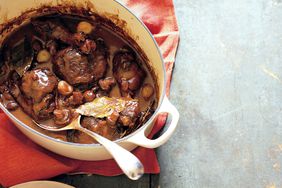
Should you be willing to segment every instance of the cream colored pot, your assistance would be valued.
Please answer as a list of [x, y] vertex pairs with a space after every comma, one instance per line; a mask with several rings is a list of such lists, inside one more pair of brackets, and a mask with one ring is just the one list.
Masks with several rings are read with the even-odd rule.
[[[10, 20], [21, 15], [29, 9], [28, 17], [32, 16], [35, 13], [31, 9], [35, 10], [40, 7], [45, 6], [71, 5], [88, 8], [93, 12], [108, 18], [118, 25], [121, 24], [130, 37], [135, 40], [139, 47], [143, 50], [147, 57], [151, 66], [157, 77], [157, 83], [159, 87], [159, 96], [158, 107], [156, 111], [146, 124], [141, 127], [140, 129], [125, 137], [116, 141], [120, 145], [130, 151], [139, 146], [150, 148], [155, 148], [165, 143], [171, 136], [176, 129], [179, 116], [177, 109], [171, 104], [165, 95], [165, 87], [166, 75], [163, 60], [157, 45], [152, 35], [143, 23], [131, 12], [122, 4], [114, 0], [107, 0], [73, 1], [59, 0], [55, 1], [45, 0], [20, 0], [4, 1], [0, 1], [0, 25]], [[72, 158], [84, 160], [102, 160], [111, 158], [111, 156], [100, 144], [83, 144], [71, 143], [58, 140], [45, 135], [34, 130], [20, 121], [0, 104], [1, 108], [22, 132], [32, 140], [38, 144], [58, 154]], [[172, 119], [164, 133], [158, 138], [154, 140], [149, 139], [146, 137], [152, 129], [157, 115], [164, 112], [171, 114]], [[0, 42], [2, 42], [4, 35], [0, 36]]]

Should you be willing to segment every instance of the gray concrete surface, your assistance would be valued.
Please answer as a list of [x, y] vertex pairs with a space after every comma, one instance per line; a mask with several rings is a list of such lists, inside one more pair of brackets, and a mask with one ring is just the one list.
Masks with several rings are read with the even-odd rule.
[[282, 187], [282, 173], [281, 169], [282, 157], [282, 0], [175, 0], [176, 12], [179, 24], [181, 40], [177, 56], [171, 88], [171, 100], [177, 107], [181, 113], [181, 117], [178, 129], [172, 139], [165, 145], [158, 149], [158, 153], [161, 164], [160, 187], [166, 188], [239, 187], [265, 187], [269, 188]]

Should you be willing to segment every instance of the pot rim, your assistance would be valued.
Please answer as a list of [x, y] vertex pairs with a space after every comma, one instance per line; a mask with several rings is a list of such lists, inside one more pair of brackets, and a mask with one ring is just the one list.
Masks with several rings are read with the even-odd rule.
[[[149, 118], [145, 124], [138, 129], [126, 136], [122, 138], [113, 141], [113, 142], [118, 143], [125, 142], [128, 138], [132, 137], [138, 133], [142, 130], [147, 128], [157, 115], [160, 108], [164, 99], [166, 88], [166, 81], [167, 79], [165, 67], [164, 60], [159, 47], [157, 43], [152, 34], [145, 24], [143, 23], [141, 19], [136, 16], [128, 7], [117, 0], [112, 1], [118, 4], [125, 9], [132, 15], [136, 18], [136, 20], [140, 23], [150, 36], [153, 41], [154, 44], [157, 49], [159, 57], [160, 57], [162, 63], [162, 67], [164, 74], [163, 84], [164, 86], [161, 92], [161, 95], [159, 99], [159, 104], [157, 108], [150, 118]], [[54, 142], [56, 142], [62, 144], [73, 146], [84, 147], [103, 147], [101, 144], [97, 143], [86, 144], [69, 142], [54, 138], [50, 136], [44, 134], [38, 131], [37, 131], [24, 123], [18, 119], [8, 110], [4, 107], [2, 103], [0, 103], [0, 107], [4, 112], [6, 114], [14, 121], [21, 125], [24, 128], [31, 132]]]

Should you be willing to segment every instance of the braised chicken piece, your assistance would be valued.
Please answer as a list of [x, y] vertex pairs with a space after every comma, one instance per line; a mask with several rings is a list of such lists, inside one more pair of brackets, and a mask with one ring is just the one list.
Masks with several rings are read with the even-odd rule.
[[135, 91], [139, 89], [143, 81], [145, 76], [145, 72], [141, 69], [136, 60], [135, 55], [131, 52], [126, 50], [118, 52], [114, 57], [113, 62], [113, 73], [115, 78], [119, 84], [122, 91], [122, 93], [125, 97], [128, 94], [132, 95], [136, 92]]
[[11, 74], [10, 79], [8, 84], [10, 96], [19, 104], [25, 112], [31, 116], [36, 120], [48, 119], [52, 117], [53, 111], [55, 108], [54, 97], [53, 92], [57, 84], [57, 79], [53, 73], [49, 69], [45, 68], [46, 69], [35, 69], [31, 71], [26, 72], [22, 78], [15, 72]]
[[56, 76], [47, 68], [43, 69], [35, 69], [31, 71], [25, 73], [22, 79], [21, 89], [25, 95], [29, 98], [34, 99], [32, 100], [36, 103], [40, 102], [43, 98], [45, 96], [49, 93], [53, 92], [53, 91], [57, 85], [58, 82]]
[[106, 120], [108, 125], [112, 128], [116, 128], [116, 124], [119, 117], [120, 116], [118, 112], [114, 111], [113, 112], [110, 116], [108, 116]]
[[84, 117], [81, 121], [81, 125], [86, 128], [101, 135], [105, 137], [107, 137], [108, 133], [108, 129], [111, 127], [108, 127], [106, 121], [102, 120], [92, 117]]
[[33, 104], [33, 112], [36, 117], [38, 117], [35, 119], [43, 120], [51, 118], [54, 110], [55, 109], [54, 96], [51, 94], [49, 94], [45, 96], [40, 102], [36, 103]]
[[78, 84], [86, 84], [93, 81], [94, 77], [92, 70], [93, 70], [93, 64], [89, 62], [87, 56], [83, 55], [77, 50], [70, 47], [65, 49], [58, 52], [55, 58], [54, 63], [54, 71], [69, 83], [73, 85]]
[[73, 85], [80, 84], [86, 84], [95, 80], [97, 80], [103, 77], [106, 71], [107, 67], [107, 48], [103, 40], [104, 39], [98, 39], [96, 44], [95, 40], [88, 39], [85, 33], [81, 32], [76, 33], [72, 34], [68, 30], [58, 23], [48, 21], [44, 22], [40, 21], [32, 21], [33, 24], [37, 32], [41, 34], [41, 37], [49, 40], [47, 47], [49, 48], [50, 54], [55, 54], [57, 48], [53, 40], [59, 40], [69, 45], [70, 46], [59, 51], [56, 55], [54, 61], [54, 71], [60, 75], [64, 79], [68, 82]]
[[139, 105], [140, 105], [138, 101], [127, 101], [126, 104], [126, 108], [120, 113], [119, 122], [123, 125], [127, 127], [127, 126], [131, 127], [135, 125], [134, 124], [140, 111]]
[[55, 109], [54, 96], [52, 93], [56, 87], [58, 82], [56, 77], [48, 68], [36, 69], [29, 71], [25, 73], [21, 80], [21, 84], [20, 91], [18, 89], [16, 84], [12, 90], [12, 92], [20, 105], [33, 116], [37, 119], [47, 119], [51, 117], [54, 109]]
[[107, 62], [104, 56], [98, 55], [93, 58], [89, 58], [81, 53], [75, 49], [71, 48], [67, 48], [59, 52], [55, 58], [54, 63], [54, 71], [58, 73], [58, 75], [61, 75], [64, 80], [73, 85], [82, 84], [87, 84], [102, 77], [105, 73], [107, 65]]

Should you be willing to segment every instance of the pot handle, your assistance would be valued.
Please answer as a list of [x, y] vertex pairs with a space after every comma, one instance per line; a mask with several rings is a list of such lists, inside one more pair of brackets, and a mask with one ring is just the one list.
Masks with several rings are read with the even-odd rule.
[[168, 126], [169, 126], [165, 132], [158, 138], [153, 140], [152, 139], [148, 139], [145, 135], [145, 130], [147, 129], [143, 129], [135, 135], [128, 139], [127, 141], [146, 148], [155, 148], [160, 146], [164, 144], [171, 136], [175, 130], [176, 129], [179, 118], [179, 113], [175, 106], [171, 104], [167, 97], [165, 96], [162, 104], [159, 110], [159, 113], [167, 113], [171, 114], [172, 117], [170, 125], [165, 125]]

